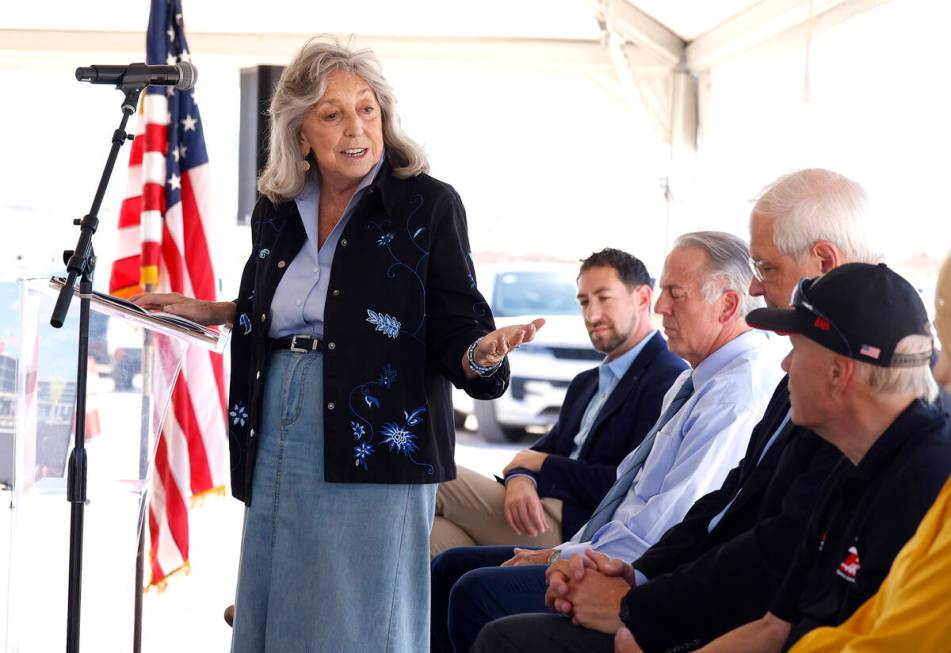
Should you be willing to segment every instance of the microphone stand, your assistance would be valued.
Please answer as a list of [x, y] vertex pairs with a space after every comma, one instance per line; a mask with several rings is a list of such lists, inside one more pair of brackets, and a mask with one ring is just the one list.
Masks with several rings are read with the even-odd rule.
[[90, 299], [92, 295], [95, 258], [91, 239], [98, 226], [98, 213], [121, 146], [134, 137], [125, 131], [129, 117], [135, 112], [144, 83], [134, 88], [116, 87], [124, 93], [121, 109], [123, 115], [118, 129], [113, 132], [111, 149], [89, 212], [84, 218], [73, 220], [82, 229], [75, 249], [64, 253], [68, 276], [58, 296], [50, 322], [55, 329], [62, 327], [72, 299], [75, 281], [79, 277], [80, 310], [75, 419], [75, 445], [68, 462], [67, 481], [67, 499], [71, 507], [66, 652], [79, 653], [84, 510], [87, 486], [87, 462], [85, 445], [86, 389], [88, 353]]

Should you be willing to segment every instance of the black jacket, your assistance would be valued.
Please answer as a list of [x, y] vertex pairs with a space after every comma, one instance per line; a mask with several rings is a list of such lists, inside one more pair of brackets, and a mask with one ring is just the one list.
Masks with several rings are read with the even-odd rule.
[[[790, 407], [787, 386], [788, 378], [784, 378], [777, 388], [760, 423], [755, 427], [744, 459], [728, 475], [721, 488], [699, 499], [683, 519], [632, 565], [650, 580], [632, 589], [625, 599], [629, 624], [644, 652], [692, 650], [733, 628], [763, 616], [781, 584], [827, 477], [843, 456], [813, 432], [789, 424], [758, 463], [767, 441], [780, 425]], [[710, 521], [735, 499], [712, 533], [707, 531]]]
[[597, 369], [587, 370], [574, 378], [568, 388], [558, 420], [552, 430], [530, 448], [549, 454], [537, 475], [522, 469], [511, 473], [529, 473], [537, 480], [539, 496], [557, 498], [563, 500], [562, 533], [566, 541], [586, 522], [615, 481], [617, 466], [624, 457], [639, 444], [657, 420], [665, 393], [688, 364], [667, 349], [666, 341], [656, 332], [645, 345], [605, 402], [598, 413], [577, 459], [570, 458], [583, 416], [590, 401], [598, 389], [599, 375]]
[[856, 466], [847, 460], [840, 461], [828, 480], [798, 548], [796, 556], [770, 609], [776, 616], [793, 623], [787, 648], [815, 627], [839, 625], [876, 592], [888, 573], [899, 551], [911, 537], [951, 473], [951, 419], [938, 407], [916, 400], [885, 430]]
[[[427, 175], [398, 180], [385, 162], [342, 232], [332, 264], [324, 318], [324, 450], [327, 482], [434, 483], [454, 479], [454, 434], [449, 381], [479, 399], [492, 399], [503, 393], [510, 379], [507, 361], [490, 379], [466, 380], [460, 361], [471, 342], [495, 328], [489, 307], [477, 289], [469, 249], [464, 208], [454, 188]], [[232, 362], [229, 407], [229, 430], [233, 495], [250, 504], [258, 425], [269, 354], [270, 304], [281, 277], [307, 238], [295, 201], [275, 204], [261, 197], [252, 215], [252, 251], [242, 275], [231, 346]]]

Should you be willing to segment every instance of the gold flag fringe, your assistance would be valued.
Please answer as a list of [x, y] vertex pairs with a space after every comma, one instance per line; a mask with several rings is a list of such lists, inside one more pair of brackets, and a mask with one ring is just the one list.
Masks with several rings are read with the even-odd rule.
[[[164, 578], [157, 582], [150, 582], [143, 590], [147, 593], [154, 588], [159, 594], [163, 593], [166, 589], [170, 580], [174, 577], [178, 577], [183, 574], [186, 576], [190, 574], [191, 570], [190, 560], [186, 560], [184, 564], [176, 569], [166, 574]], [[226, 486], [217, 486], [205, 491], [192, 496], [189, 501], [189, 510], [204, 505], [208, 497], [226, 496]]]
[[214, 496], [218, 496], [222, 497], [226, 496], [226, 490], [225, 486], [217, 486], [191, 496], [189, 503], [190, 503], [190, 508], [195, 508], [203, 505], [208, 497]]
[[145, 587], [144, 592], [148, 593], [154, 587], [159, 594], [163, 593], [166, 589], [171, 578], [182, 575], [189, 575], [191, 571], [190, 561], [186, 560], [184, 564], [176, 569], [166, 574], [164, 578], [156, 583], [151, 583]]

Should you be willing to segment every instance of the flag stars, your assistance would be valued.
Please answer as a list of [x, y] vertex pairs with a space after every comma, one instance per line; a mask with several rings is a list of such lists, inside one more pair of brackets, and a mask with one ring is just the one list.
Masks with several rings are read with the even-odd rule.
[[167, 33], [169, 40], [174, 41], [175, 36], [175, 32], [173, 27], [169, 27], [169, 28], [166, 33]]
[[181, 178], [177, 174], [173, 173], [169, 179], [168, 182], [172, 190], [181, 190]]
[[175, 93], [176, 90], [174, 86], [170, 86], [166, 87], [166, 93], [167, 97], [173, 97]]
[[167, 56], [166, 61], [167, 65], [175, 65], [177, 62], [176, 56], [174, 54], [170, 53]]
[[191, 59], [190, 54], [187, 50], [183, 50], [180, 55], [179, 57], [180, 61], [185, 62], [191, 62]]
[[185, 119], [181, 120], [182, 126], [183, 124], [184, 131], [196, 131], [197, 120], [189, 114]]
[[187, 147], [183, 145], [179, 145], [172, 151], [172, 155], [174, 158], [176, 163], [185, 158], [187, 150]]

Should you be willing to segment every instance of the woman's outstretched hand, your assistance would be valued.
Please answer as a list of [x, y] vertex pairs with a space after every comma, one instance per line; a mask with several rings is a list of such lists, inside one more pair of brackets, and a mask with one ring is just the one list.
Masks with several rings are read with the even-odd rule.
[[143, 308], [153, 311], [159, 311], [183, 317], [203, 325], [231, 324], [234, 320], [236, 308], [234, 302], [215, 302], [193, 299], [178, 293], [140, 293], [129, 298], [130, 301]]
[[[492, 367], [496, 365], [509, 353], [520, 346], [533, 340], [537, 332], [545, 323], [544, 318], [537, 318], [531, 322], [524, 324], [506, 326], [491, 332], [482, 338], [472, 354], [476, 363], [484, 367]], [[471, 379], [477, 378], [477, 374], [469, 368], [467, 357], [464, 353], [462, 363], [466, 376]]]

